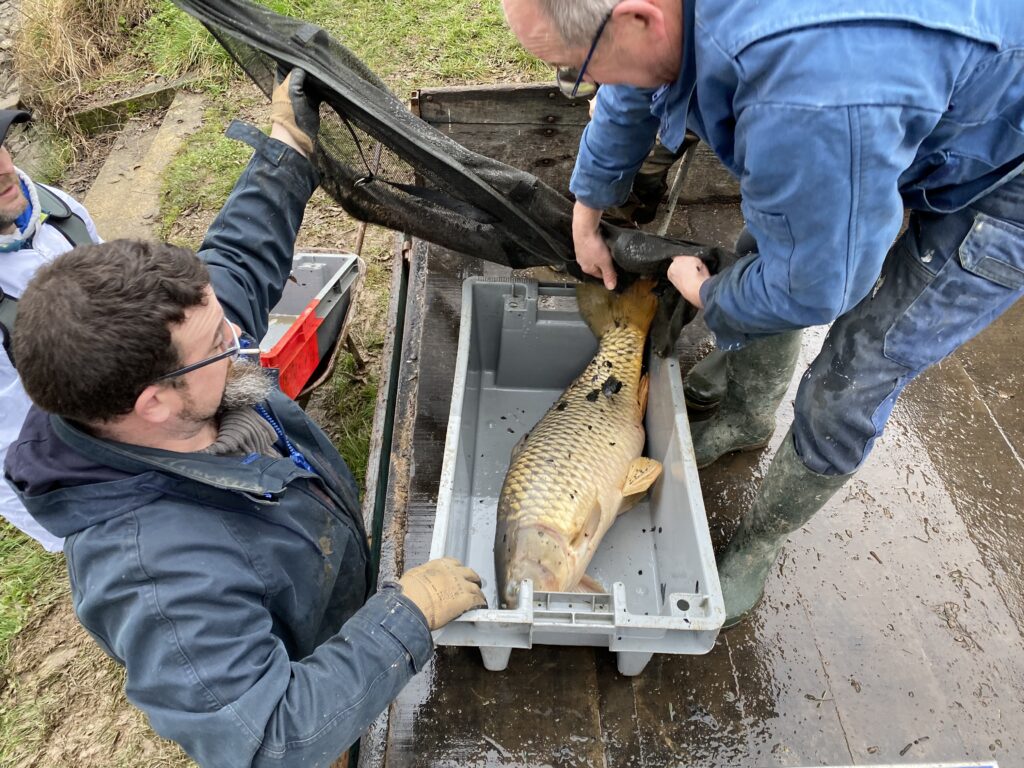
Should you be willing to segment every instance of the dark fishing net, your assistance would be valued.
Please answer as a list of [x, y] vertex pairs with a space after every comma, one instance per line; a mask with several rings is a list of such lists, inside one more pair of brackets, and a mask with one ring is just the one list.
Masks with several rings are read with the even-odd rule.
[[[554, 266], [582, 278], [574, 257], [571, 230], [572, 202], [532, 175], [470, 151], [413, 115], [357, 57], [317, 26], [280, 15], [245, 0], [174, 0], [175, 4], [201, 22], [269, 97], [278, 69], [302, 68], [307, 74], [307, 86], [323, 99], [319, 145], [314, 159], [324, 188], [349, 214], [361, 220], [400, 231], [462, 253], [515, 268]], [[604, 236], [626, 285], [634, 274], [658, 276], [661, 302], [651, 340], [660, 354], [667, 354], [680, 330], [697, 312], [668, 284], [665, 274], [671, 256], [685, 253], [701, 257], [714, 274], [727, 254], [720, 249], [602, 224]]]

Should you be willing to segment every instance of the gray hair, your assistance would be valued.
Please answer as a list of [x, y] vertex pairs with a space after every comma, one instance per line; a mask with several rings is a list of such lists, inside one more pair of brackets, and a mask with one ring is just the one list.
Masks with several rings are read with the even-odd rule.
[[571, 46], [588, 46], [605, 16], [618, 4], [619, 0], [540, 0], [539, 4], [542, 10], [553, 22], [564, 42]]

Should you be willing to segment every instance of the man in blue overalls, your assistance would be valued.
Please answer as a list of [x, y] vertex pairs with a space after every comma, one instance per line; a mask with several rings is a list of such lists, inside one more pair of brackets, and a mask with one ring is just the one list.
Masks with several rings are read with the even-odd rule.
[[[793, 375], [802, 327], [832, 323], [826, 342], [799, 385], [793, 425], [719, 565], [729, 627], [756, 606], [786, 537], [805, 523], [864, 462], [903, 388], [924, 369], [947, 356], [1009, 307], [1024, 291], [1024, 59], [1024, 18], [1017, 0], [793, 0], [784, 4], [742, 0], [503, 0], [510, 26], [528, 51], [553, 64], [577, 69], [576, 83], [600, 82], [595, 116], [583, 134], [571, 188], [577, 198], [572, 225], [577, 259], [583, 269], [613, 287], [616, 273], [597, 227], [603, 209], [620, 204], [656, 133], [670, 150], [681, 144], [687, 127], [700, 136], [740, 182], [746, 231], [737, 264], [713, 278], [695, 257], [676, 257], [668, 275], [686, 299], [703, 309], [720, 351], [714, 355], [727, 381], [714, 417], [693, 427], [697, 463], [704, 467], [728, 452], [766, 446], [775, 426], [774, 413]], [[909, 227], [900, 235], [905, 208], [910, 210]]]

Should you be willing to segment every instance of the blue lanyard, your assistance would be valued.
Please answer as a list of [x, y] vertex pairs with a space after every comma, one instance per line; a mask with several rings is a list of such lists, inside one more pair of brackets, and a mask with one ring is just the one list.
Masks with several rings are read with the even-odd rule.
[[316, 472], [303, 455], [291, 442], [287, 437], [283, 429], [262, 404], [257, 404], [254, 409], [270, 424], [287, 450], [292, 460], [298, 467], [311, 473], [316, 474]]

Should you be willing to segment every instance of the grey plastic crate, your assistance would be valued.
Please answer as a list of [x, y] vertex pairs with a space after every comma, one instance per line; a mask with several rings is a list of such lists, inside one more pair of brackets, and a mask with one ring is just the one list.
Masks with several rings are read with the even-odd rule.
[[[664, 470], [647, 500], [620, 517], [605, 537], [587, 572], [611, 590], [609, 595], [534, 592], [528, 579], [523, 586], [518, 610], [484, 609], [471, 611], [433, 634], [438, 645], [480, 646], [485, 667], [499, 672], [507, 666], [511, 650], [541, 644], [604, 646], [617, 653], [618, 670], [627, 676], [640, 673], [653, 653], [704, 654], [712, 648], [724, 619], [724, 607], [693, 453], [677, 361], [652, 358], [647, 417], [647, 455], [664, 462]], [[480, 573], [489, 606], [498, 606], [493, 551], [498, 499], [513, 446], [534, 425], [595, 354], [598, 343], [580, 317], [572, 287], [499, 280], [469, 279], [464, 283], [458, 355], [431, 553], [431, 557], [454, 556]]]

